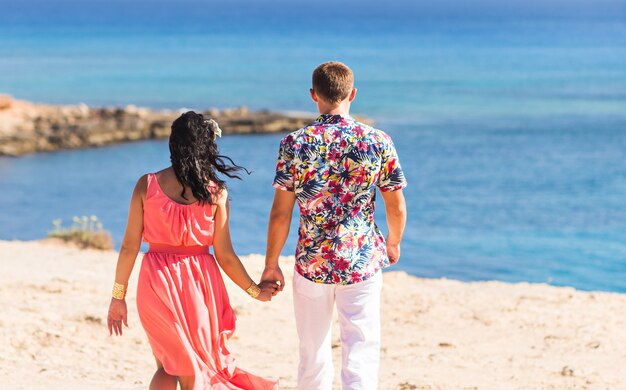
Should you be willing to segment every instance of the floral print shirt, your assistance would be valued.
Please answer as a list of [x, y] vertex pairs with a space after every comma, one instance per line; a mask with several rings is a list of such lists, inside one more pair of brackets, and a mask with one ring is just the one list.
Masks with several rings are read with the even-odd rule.
[[296, 250], [296, 271], [309, 280], [320, 283], [345, 285], [361, 282], [373, 276], [380, 270], [389, 265], [385, 241], [374, 220], [375, 199], [376, 187], [381, 191], [396, 191], [407, 185], [392, 139], [386, 133], [356, 121], [349, 116], [323, 114], [312, 124], [288, 135], [281, 141], [273, 186], [279, 190], [293, 191], [300, 208], [299, 238]]

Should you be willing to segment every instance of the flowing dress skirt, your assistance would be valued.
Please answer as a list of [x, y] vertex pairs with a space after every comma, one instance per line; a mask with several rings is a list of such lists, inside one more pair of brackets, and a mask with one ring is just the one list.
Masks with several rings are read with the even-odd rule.
[[236, 367], [235, 361], [225, 346], [225, 342], [235, 331], [235, 316], [219, 269], [212, 255], [208, 253], [190, 254], [149, 252], [144, 255], [138, 281], [137, 306], [141, 322], [146, 332], [155, 357], [162, 363], [165, 371], [172, 376], [196, 376], [194, 390], [217, 389], [278, 389], [277, 381], [256, 376]]

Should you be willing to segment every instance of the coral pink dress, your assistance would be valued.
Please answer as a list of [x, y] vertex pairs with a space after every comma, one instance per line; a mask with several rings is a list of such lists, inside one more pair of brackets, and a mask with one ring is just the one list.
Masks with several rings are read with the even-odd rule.
[[277, 381], [266, 379], [249, 373], [236, 367], [234, 359], [225, 346], [225, 342], [235, 330], [235, 315], [230, 303], [220, 271], [213, 256], [209, 253], [214, 231], [214, 221], [211, 206], [198, 203], [187, 205], [177, 203], [168, 197], [161, 189], [154, 174], [149, 174], [147, 191], [144, 206], [144, 226], [143, 237], [150, 245], [149, 250], [143, 257], [138, 283], [137, 306], [141, 322], [146, 332], [154, 354], [168, 374], [176, 376], [196, 376], [194, 390], [207, 389], [278, 389]]

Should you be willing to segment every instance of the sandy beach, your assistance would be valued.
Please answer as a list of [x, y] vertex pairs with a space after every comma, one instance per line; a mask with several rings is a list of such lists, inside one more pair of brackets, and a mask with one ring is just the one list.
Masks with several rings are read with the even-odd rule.
[[[449, 280], [420, 279], [401, 272], [391, 271], [384, 274], [382, 359], [379, 389], [541, 389], [626, 388], [626, 295], [600, 292], [584, 292], [551, 286], [494, 282], [467, 283]], [[109, 337], [105, 322], [117, 253], [77, 249], [52, 241], [0, 241], [1, 274], [0, 297], [3, 309], [0, 319], [0, 387], [6, 389], [146, 389], [154, 369], [153, 357], [138, 318], [134, 300], [139, 258], [132, 276], [128, 298], [130, 326], [121, 337]], [[297, 362], [297, 339], [294, 326], [290, 285], [270, 303], [264, 304], [253, 300], [227, 280], [232, 303], [238, 315], [238, 329], [228, 345], [241, 366], [254, 372], [280, 378], [282, 389], [294, 388]], [[258, 280], [263, 266], [263, 258], [257, 254], [241, 257], [250, 273]], [[293, 258], [283, 258], [283, 269], [290, 280]], [[338, 331], [335, 323], [335, 367], [339, 365]]]

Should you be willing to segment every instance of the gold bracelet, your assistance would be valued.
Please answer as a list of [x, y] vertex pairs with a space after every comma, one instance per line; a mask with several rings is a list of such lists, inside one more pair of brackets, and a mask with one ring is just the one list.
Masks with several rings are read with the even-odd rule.
[[113, 288], [112, 293], [112, 297], [116, 299], [122, 300], [125, 298], [126, 292], [126, 286], [122, 284], [115, 282]]
[[253, 298], [257, 298], [261, 291], [261, 290], [258, 285], [254, 282], [253, 281], [251, 285], [248, 289], [244, 290]]

